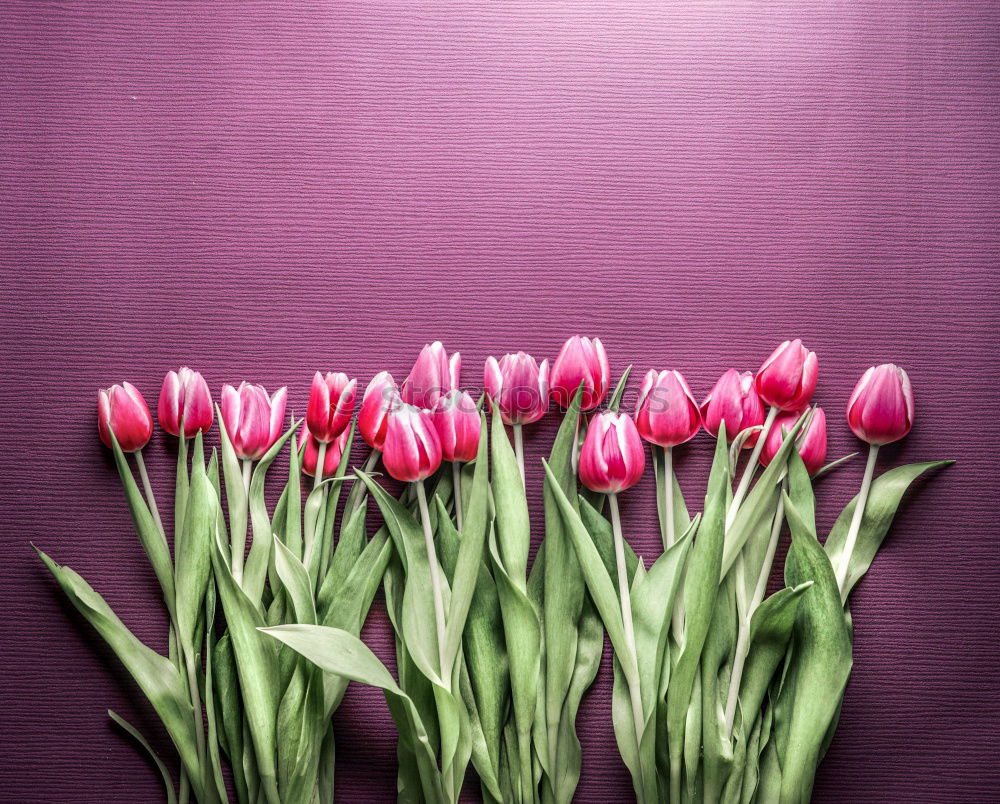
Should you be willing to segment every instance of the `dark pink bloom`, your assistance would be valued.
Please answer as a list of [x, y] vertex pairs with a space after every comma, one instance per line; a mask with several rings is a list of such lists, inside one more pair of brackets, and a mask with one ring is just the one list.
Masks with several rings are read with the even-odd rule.
[[[824, 464], [827, 452], [827, 433], [825, 413], [821, 407], [816, 407], [808, 424], [799, 434], [796, 445], [798, 451], [810, 475], [815, 474]], [[774, 458], [781, 446], [786, 434], [792, 430], [799, 419], [803, 414], [795, 412], [785, 412], [777, 416], [764, 443], [760, 457], [761, 464], [766, 467]]]
[[220, 409], [224, 426], [237, 456], [243, 459], [259, 460], [281, 436], [287, 397], [287, 387], [282, 387], [271, 397], [262, 386], [242, 382], [238, 389], [228, 384], [223, 386]]
[[98, 431], [102, 442], [108, 447], [112, 446], [111, 433], [113, 433], [121, 449], [125, 452], [135, 452], [143, 448], [150, 440], [153, 429], [153, 420], [148, 406], [139, 390], [129, 382], [124, 382], [120, 385], [114, 385], [108, 389], [101, 389], [98, 393]]
[[602, 343], [599, 338], [592, 339], [574, 335], [566, 341], [553, 365], [550, 377], [550, 391], [552, 398], [556, 403], [565, 408], [569, 406], [582, 382], [584, 386], [580, 408], [584, 411], [593, 409], [602, 403], [609, 390], [610, 374], [609, 363]]
[[757, 390], [764, 403], [784, 411], [801, 411], [807, 406], [815, 390], [818, 374], [818, 360], [815, 353], [805, 348], [799, 338], [781, 344], [764, 363], [758, 371], [755, 381]]
[[453, 353], [450, 360], [441, 341], [436, 341], [423, 348], [414, 365], [401, 387], [400, 394], [404, 402], [426, 410], [432, 410], [440, 397], [458, 387], [461, 363], [460, 352]]
[[871, 444], [881, 445], [893, 442], [905, 436], [912, 427], [914, 415], [914, 398], [909, 378], [904, 370], [893, 364], [884, 364], [868, 369], [859, 381], [850, 398], [847, 408], [847, 419], [852, 431], [861, 439]]
[[171, 371], [165, 376], [158, 403], [158, 417], [162, 428], [171, 435], [179, 436], [183, 420], [184, 436], [190, 438], [200, 431], [207, 432], [210, 428], [214, 418], [211, 393], [206, 382], [200, 373], [183, 366], [179, 371]]
[[434, 473], [440, 465], [442, 458], [441, 444], [430, 415], [427, 411], [408, 404], [402, 404], [389, 411], [382, 459], [386, 469], [394, 479], [406, 482], [422, 480]]
[[439, 437], [443, 459], [447, 461], [465, 463], [475, 459], [478, 451], [481, 427], [480, 413], [475, 402], [468, 393], [452, 389], [447, 395], [441, 397], [431, 415], [434, 426]]
[[[323, 465], [322, 477], [326, 478], [334, 475], [338, 468], [348, 439], [348, 433], [345, 429], [335, 440], [327, 444]], [[308, 476], [315, 476], [318, 459], [319, 447], [320, 443], [308, 430], [303, 429], [299, 443], [299, 449], [305, 444], [302, 462], [302, 469]]]
[[700, 412], [688, 385], [682, 375], [676, 371], [663, 371], [658, 373], [651, 369], [645, 376], [636, 404], [636, 426], [644, 439], [661, 447], [671, 447], [684, 443], [692, 438], [700, 428], [701, 420]]
[[364, 393], [358, 416], [358, 430], [367, 444], [374, 449], [381, 450], [385, 439], [388, 414], [391, 409], [400, 402], [397, 387], [390, 373], [383, 371], [376, 375], [369, 383]]
[[644, 469], [645, 455], [643, 444], [635, 424], [627, 414], [605, 411], [596, 416], [589, 425], [579, 459], [579, 474], [581, 482], [589, 489], [603, 493], [616, 493], [631, 487], [640, 479]]
[[313, 378], [307, 410], [306, 420], [309, 431], [318, 441], [330, 443], [348, 428], [355, 402], [357, 383], [355, 379], [349, 379], [345, 373], [327, 373], [324, 377], [320, 372], [316, 372]]
[[[752, 427], [761, 426], [765, 419], [765, 410], [755, 387], [754, 376], [750, 371], [741, 373], [731, 368], [723, 374], [701, 404], [700, 409], [703, 427], [713, 436], [717, 438], [721, 422], [725, 421], [727, 438], [731, 440], [742, 431]], [[759, 436], [759, 431], [749, 435], [744, 443], [744, 448], [754, 446]]]
[[504, 423], [508, 425], [533, 423], [543, 416], [548, 406], [549, 388], [548, 382], [549, 368], [547, 359], [539, 366], [533, 357], [522, 351], [515, 354], [507, 354], [498, 361], [492, 356], [487, 359], [484, 370], [484, 388], [489, 398], [498, 410]]

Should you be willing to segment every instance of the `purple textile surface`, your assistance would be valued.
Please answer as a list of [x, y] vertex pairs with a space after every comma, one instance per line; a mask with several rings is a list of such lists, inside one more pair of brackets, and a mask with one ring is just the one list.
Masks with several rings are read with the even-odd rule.
[[[164, 757], [170, 744], [113, 655], [69, 605], [28, 546], [29, 539], [85, 576], [139, 636], [163, 651], [167, 631], [153, 576], [133, 533], [111, 461], [95, 435], [95, 388], [129, 378], [154, 402], [164, 372], [185, 363], [202, 370], [214, 390], [243, 378], [290, 387], [290, 409], [302, 415], [313, 370], [344, 370], [366, 382], [380, 368], [403, 377], [421, 345], [436, 338], [463, 352], [466, 387], [479, 387], [484, 357], [520, 348], [551, 358], [570, 333], [602, 336], [616, 374], [634, 362], [629, 403], [646, 368], [679, 368], [700, 398], [725, 368], [755, 369], [780, 340], [798, 335], [821, 356], [817, 401], [828, 409], [832, 458], [860, 448], [841, 417], [854, 381], [872, 362], [895, 361], [908, 368], [916, 390], [917, 423], [907, 440], [885, 450], [879, 465], [949, 457], [960, 460], [911, 492], [877, 561], [854, 595], [855, 662], [837, 734], [817, 779], [816, 801], [982, 801], [996, 799], [998, 694], [997, 385], [1000, 6], [989, 2], [655, 2], [251, 3], [64, 3], [7, 2], [0, 17], [0, 235], [3, 458], [0, 485], [3, 695], [0, 799], [12, 801], [157, 801], [162, 796], [157, 774], [104, 715], [110, 706], [150, 734]], [[337, 717], [339, 801], [390, 801], [395, 793], [394, 732], [381, 694], [353, 684]], [[628, 800], [632, 789], [611, 735], [609, 656], [577, 722], [585, 754], [579, 801]], [[623, 499], [626, 535], [647, 560], [658, 553], [651, 477]], [[818, 483], [820, 526], [828, 529], [861, 480], [860, 457]], [[692, 508], [699, 509], [711, 447], [704, 434], [677, 453], [681, 484]], [[541, 466], [557, 422], [552, 415], [527, 433], [532, 510], [539, 537]], [[174, 447], [159, 431], [147, 453], [158, 495], [169, 501]], [[364, 635], [380, 657], [392, 658], [392, 635], [379, 597]]]

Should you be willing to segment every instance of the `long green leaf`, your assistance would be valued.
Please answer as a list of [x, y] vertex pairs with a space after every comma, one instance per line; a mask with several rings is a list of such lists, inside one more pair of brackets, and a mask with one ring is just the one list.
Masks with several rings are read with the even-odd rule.
[[177, 533], [176, 554], [176, 592], [177, 596], [176, 613], [178, 632], [182, 647], [186, 654], [193, 655], [195, 648], [195, 632], [203, 613], [202, 605], [211, 573], [211, 551], [218, 518], [218, 498], [203, 463], [202, 436], [200, 431], [196, 437], [189, 496], [186, 506], [184, 527]]
[[522, 591], [526, 591], [528, 554], [530, 545], [530, 526], [524, 482], [521, 477], [515, 453], [499, 415], [494, 415], [492, 425], [491, 451], [492, 467], [492, 482], [491, 486], [496, 512], [496, 538], [500, 558], [509, 577]]
[[169, 770], [140, 732], [126, 720], [109, 708], [107, 712], [111, 719], [131, 736], [147, 753], [153, 761], [162, 776], [167, 800], [167, 804], [176, 804], [177, 799], [172, 778]]

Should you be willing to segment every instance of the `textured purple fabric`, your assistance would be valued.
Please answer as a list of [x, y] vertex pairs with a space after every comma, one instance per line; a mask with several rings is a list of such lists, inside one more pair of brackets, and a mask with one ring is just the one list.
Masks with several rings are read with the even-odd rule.
[[[961, 460], [911, 493], [881, 554], [854, 596], [855, 663], [839, 729], [817, 781], [816, 801], [982, 801], [996, 799], [998, 690], [997, 430], [998, 106], [1000, 7], [985, 0], [856, 2], [457, 2], [91, 3], [7, 2], [0, 17], [0, 220], [2, 403], [2, 769], [0, 798], [12, 801], [158, 801], [156, 773], [103, 714], [109, 705], [147, 731], [165, 756], [170, 746], [115, 658], [66, 602], [28, 546], [29, 539], [85, 575], [143, 640], [165, 649], [165, 617], [94, 421], [95, 388], [129, 378], [154, 402], [164, 372], [185, 362], [203, 371], [214, 390], [243, 378], [290, 387], [290, 407], [302, 415], [313, 370], [344, 370], [365, 382], [382, 367], [403, 377], [421, 344], [436, 338], [463, 351], [466, 387], [477, 387], [484, 357], [520, 348], [552, 358], [567, 334], [602, 336], [616, 376], [626, 366], [682, 369], [699, 398], [728, 366], [753, 369], [783, 337], [799, 335], [821, 355], [818, 401], [829, 409], [832, 458], [859, 448], [842, 417], [854, 381], [869, 364], [892, 360], [908, 368], [916, 391], [917, 424], [905, 442], [885, 449], [879, 465], [952, 456]], [[394, 733], [381, 695], [353, 684], [337, 717], [339, 801], [389, 801], [395, 792]], [[627, 800], [632, 794], [611, 731], [608, 656], [578, 719], [585, 760], [579, 801]], [[627, 537], [649, 560], [658, 550], [650, 476], [623, 500]], [[861, 481], [861, 458], [818, 483], [820, 525], [827, 528]], [[699, 508], [711, 444], [703, 435], [677, 452], [681, 483], [693, 508]], [[541, 468], [555, 419], [528, 428], [530, 502], [539, 523]], [[158, 494], [169, 500], [174, 447], [160, 432], [148, 453]], [[381, 598], [364, 635], [382, 658], [393, 652]]]

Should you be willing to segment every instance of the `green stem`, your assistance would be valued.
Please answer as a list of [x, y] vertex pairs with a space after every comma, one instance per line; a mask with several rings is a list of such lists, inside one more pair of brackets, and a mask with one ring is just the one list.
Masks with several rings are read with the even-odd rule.
[[779, 411], [776, 407], [771, 407], [745, 468], [726, 517], [725, 527], [727, 531], [731, 527], [740, 506], [749, 489], [752, 478], [755, 473], [765, 441]]
[[522, 482], [526, 486], [525, 475], [524, 449], [523, 440], [522, 424], [516, 421], [512, 426], [514, 441], [514, 447]]
[[415, 482], [423, 529], [430, 574], [437, 634], [441, 680], [446, 689], [451, 689], [451, 674], [446, 665], [446, 626], [440, 570], [436, 554], [427, 501], [423, 480], [419, 480]]
[[[664, 450], [664, 471], [663, 475], [666, 525], [666, 537], [665, 549], [672, 547], [676, 540], [675, 519], [674, 512], [675, 504], [673, 490], [673, 473], [672, 448], [667, 446]], [[684, 614], [682, 586], [680, 586], [675, 597], [675, 601], [672, 614], [672, 629], [675, 642], [681, 644], [684, 628]]]
[[[193, 649], [184, 648], [186, 668], [188, 679], [189, 692], [194, 712], [196, 744], [200, 768], [207, 769], [206, 758], [206, 750], [204, 730], [203, 713], [199, 686], [194, 662]], [[204, 779], [206, 793], [210, 788], [208, 782]]]
[[463, 528], [463, 505], [461, 485], [461, 464], [456, 461], [452, 463], [453, 485], [454, 508], [456, 520], [456, 527], [460, 533]]
[[141, 449], [135, 452], [134, 455], [150, 510], [160, 534], [165, 534], [164, 527], [158, 509], [149, 477], [146, 468]]
[[318, 449], [316, 469], [314, 475], [314, 480], [313, 489], [319, 487], [322, 482], [326, 451], [327, 451], [327, 442], [320, 442]]
[[637, 745], [641, 744], [642, 735], [644, 730], [644, 719], [637, 668], [638, 662], [630, 597], [630, 592], [625, 559], [624, 546], [617, 495], [613, 493], [607, 495], [611, 513], [621, 609], [626, 647], [629, 653], [626, 661], [621, 663], [629, 689]]
[[252, 460], [246, 457], [243, 461], [243, 482], [245, 498], [244, 502], [248, 515], [246, 528], [240, 533], [232, 533], [231, 555], [232, 571], [237, 584], [242, 585], [244, 561], [247, 536], [249, 529], [250, 492], [252, 469]]
[[862, 483], [836, 574], [842, 600], [846, 600], [846, 586], [851, 557], [857, 541], [874, 473], [879, 445], [871, 444]]

